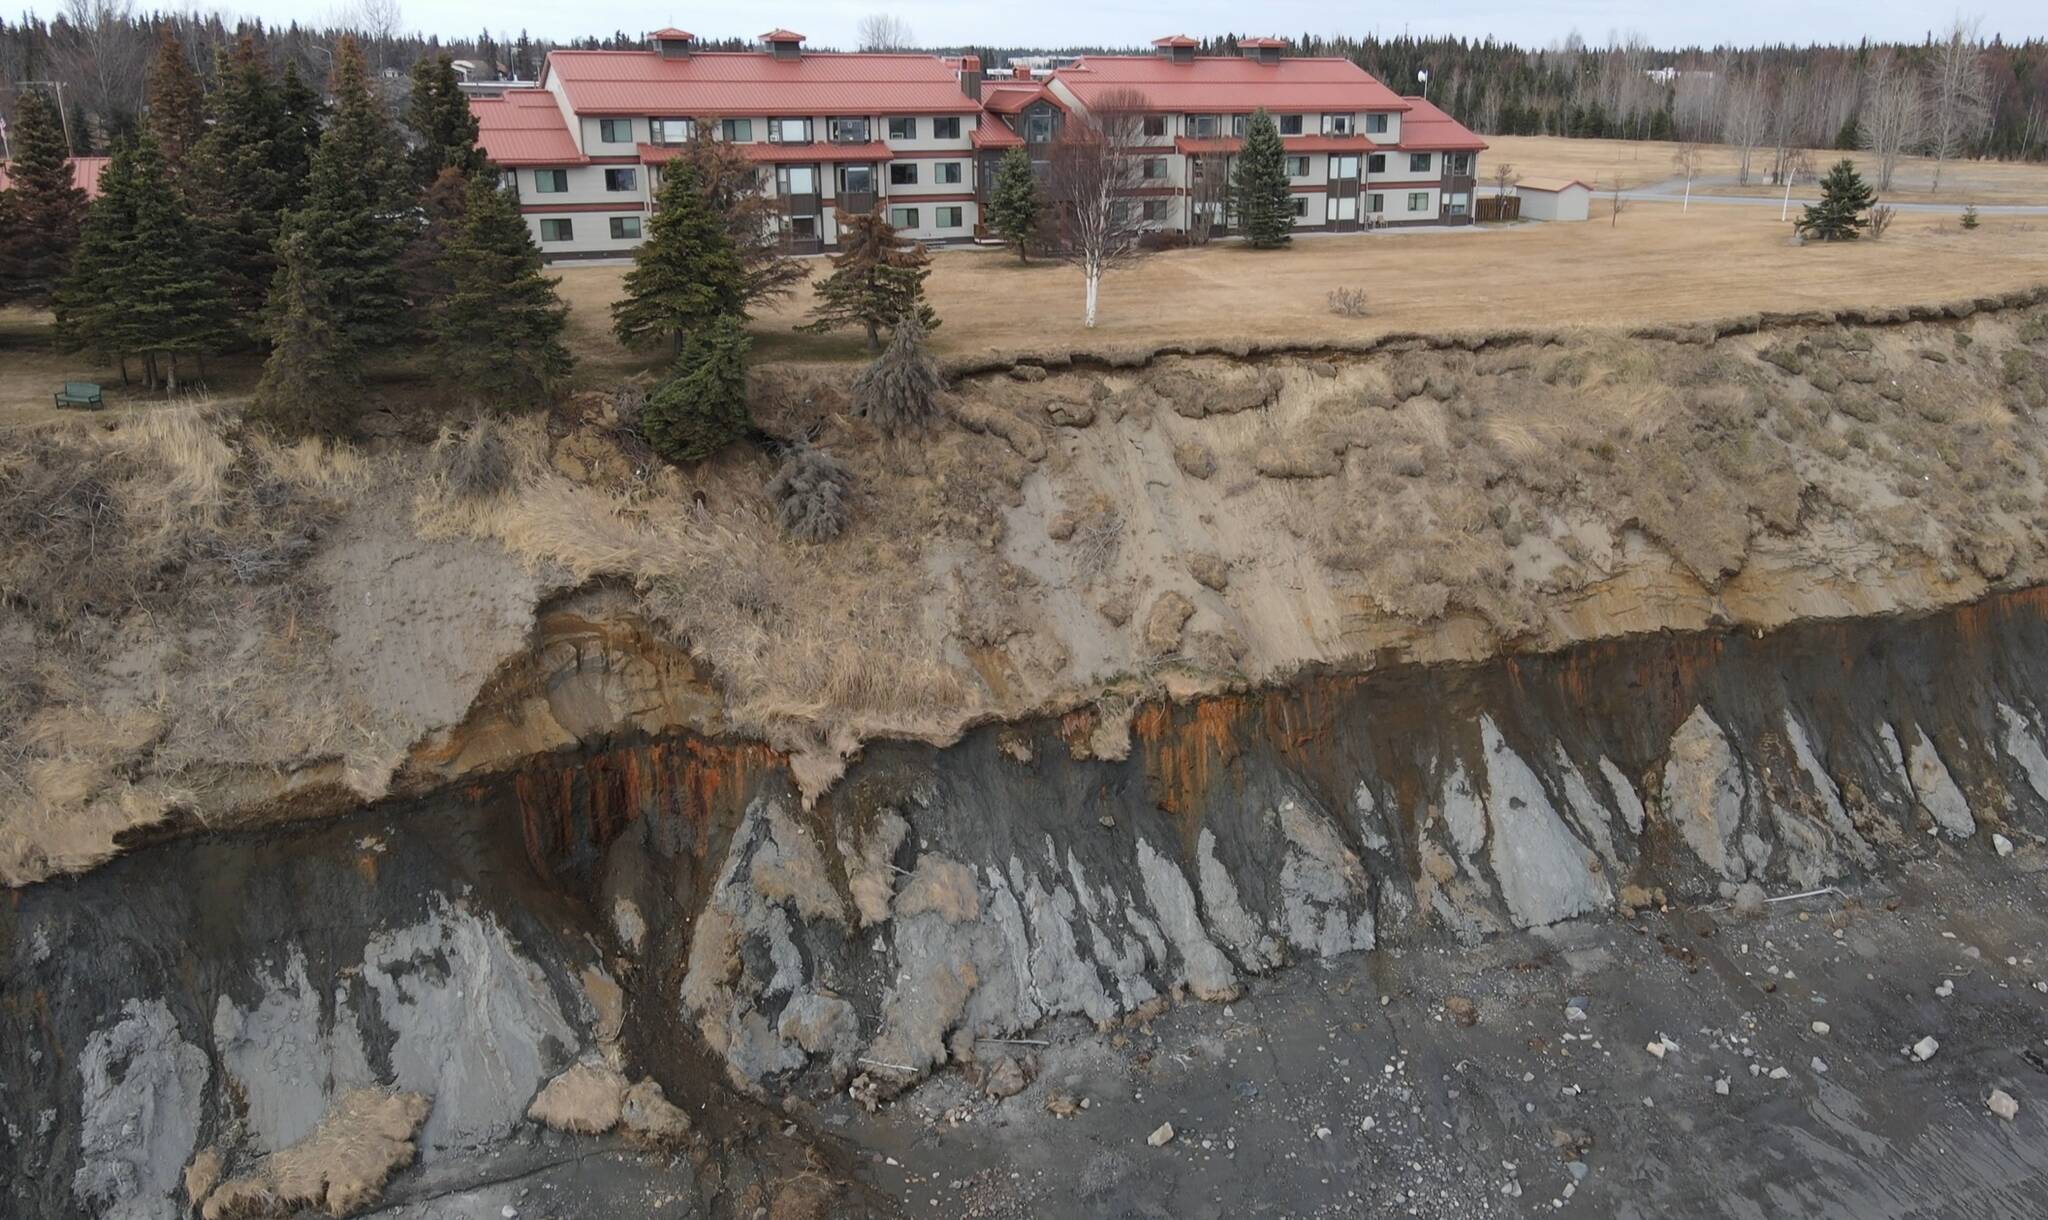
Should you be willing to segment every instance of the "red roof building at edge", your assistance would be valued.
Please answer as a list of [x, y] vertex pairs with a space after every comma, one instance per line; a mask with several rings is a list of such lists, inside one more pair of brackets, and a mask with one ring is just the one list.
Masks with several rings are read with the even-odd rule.
[[471, 99], [485, 152], [514, 186], [543, 254], [551, 258], [626, 255], [641, 241], [663, 167], [702, 122], [716, 138], [741, 143], [779, 204], [779, 224], [792, 253], [837, 248], [841, 215], [881, 207], [906, 235], [930, 243], [973, 240], [980, 232], [980, 207], [1001, 156], [1016, 146], [1042, 161], [1062, 124], [1114, 90], [1136, 89], [1156, 111], [1147, 125], [1143, 213], [1162, 231], [1229, 230], [1223, 191], [1247, 115], [1263, 107], [1281, 122], [1300, 228], [1347, 230], [1386, 224], [1466, 223], [1481, 140], [1424, 100], [1401, 97], [1347, 60], [1286, 57], [1280, 38], [1244, 38], [1239, 56], [1200, 56], [1196, 40], [1180, 34], [1157, 40], [1154, 56], [1088, 56], [1044, 79], [1009, 76], [984, 79], [977, 58], [887, 53], [806, 52], [802, 35], [779, 28], [762, 35], [758, 51], [706, 53], [686, 30], [656, 30], [640, 51], [555, 51], [548, 56], [537, 87]]

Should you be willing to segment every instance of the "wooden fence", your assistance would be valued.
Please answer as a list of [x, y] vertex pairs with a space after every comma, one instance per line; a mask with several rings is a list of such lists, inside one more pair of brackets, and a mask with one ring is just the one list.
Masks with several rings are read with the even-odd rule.
[[1520, 196], [1492, 196], [1479, 198], [1474, 201], [1475, 219], [1480, 222], [1514, 221], [1519, 219], [1520, 209]]

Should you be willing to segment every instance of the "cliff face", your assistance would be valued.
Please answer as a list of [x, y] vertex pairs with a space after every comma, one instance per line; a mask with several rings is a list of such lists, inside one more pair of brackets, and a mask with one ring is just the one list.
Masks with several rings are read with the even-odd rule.
[[888, 444], [846, 413], [843, 378], [769, 369], [755, 389], [764, 423], [835, 447], [861, 486], [849, 534], [823, 547], [788, 542], [761, 490], [769, 460], [742, 451], [684, 473], [653, 462], [603, 401], [447, 439], [431, 451], [284, 449], [234, 435], [228, 421], [178, 413], [0, 444], [11, 491], [0, 505], [0, 879], [17, 884], [94, 867], [135, 843], [413, 798], [616, 737], [679, 734], [758, 741], [788, 757], [801, 802], [817, 800], [870, 742], [951, 742], [978, 725], [1078, 711], [1092, 728], [1081, 753], [1120, 758], [1138, 705], [1408, 663], [1479, 661], [1649, 633], [1925, 612], [2048, 581], [2047, 441], [2048, 317], [2034, 292], [1947, 307], [1765, 319], [1639, 334], [1392, 336], [1349, 350], [1154, 354], [961, 371], [943, 425], [915, 444]]
[[[2029, 589], [1928, 616], [1598, 642], [1539, 656], [1307, 675], [1290, 685], [1131, 708], [1127, 752], [1104, 758], [1098, 711], [978, 727], [952, 745], [879, 742], [807, 809], [787, 754], [739, 739], [670, 733], [547, 753], [427, 799], [315, 824], [158, 845], [70, 884], [27, 887], [0, 910], [0, 1154], [9, 1214], [180, 1215], [185, 1166], [210, 1148], [233, 1175], [305, 1140], [358, 1089], [428, 1098], [415, 1139], [425, 1172], [393, 1184], [401, 1200], [500, 1172], [477, 1148], [534, 1165], [566, 1154], [526, 1143], [524, 1113], [542, 1084], [581, 1061], [657, 1078], [724, 1149], [726, 1178], [676, 1180], [689, 1196], [726, 1210], [774, 1173], [775, 1141], [719, 1095], [718, 1077], [754, 1094], [889, 1096], [941, 1064], [974, 1062], [979, 1039], [1018, 1035], [1060, 1014], [1111, 1024], [1183, 996], [1226, 999], [1283, 965], [1377, 946], [1461, 942], [1630, 907], [1735, 902], [1884, 875], [1909, 862], [2038, 853], [2048, 787], [2048, 595]], [[569, 725], [584, 698], [565, 675], [559, 708], [527, 719]]]

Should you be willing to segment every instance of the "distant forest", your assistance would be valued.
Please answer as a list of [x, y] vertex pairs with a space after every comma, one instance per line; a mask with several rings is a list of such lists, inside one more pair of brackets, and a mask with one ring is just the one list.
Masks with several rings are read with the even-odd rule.
[[[1480, 133], [1713, 141], [1758, 150], [1758, 172], [1774, 176], [1798, 147], [1868, 147], [2003, 159], [2048, 159], [2048, 39], [2008, 43], [1958, 27], [1914, 44], [1659, 49], [1633, 37], [1592, 46], [1575, 33], [1543, 49], [1456, 38], [1327, 38], [1305, 34], [1294, 40], [1292, 53], [1348, 57], [1403, 94], [1423, 94]], [[174, 31], [199, 72], [210, 73], [215, 53], [246, 31], [277, 67], [291, 60], [311, 79], [324, 79], [337, 38], [352, 32], [362, 41], [372, 70], [400, 89], [413, 62], [438, 53], [485, 62], [511, 78], [532, 79], [548, 49], [642, 45], [639, 35], [620, 32], [559, 45], [514, 32], [485, 31], [471, 37], [432, 37], [406, 32], [396, 0], [362, 0], [337, 27], [227, 23], [217, 15], [137, 12], [130, 0], [68, 0], [60, 16], [0, 22], [0, 116], [10, 115], [22, 87], [43, 88], [60, 100], [74, 152], [100, 152], [135, 123], [145, 103], [145, 67], [164, 29]], [[992, 68], [1015, 57], [1134, 50], [1116, 47], [932, 47], [941, 53], [975, 53]], [[1204, 53], [1234, 54], [1237, 34], [1204, 39]], [[706, 40], [709, 48], [739, 48], [744, 39]]]

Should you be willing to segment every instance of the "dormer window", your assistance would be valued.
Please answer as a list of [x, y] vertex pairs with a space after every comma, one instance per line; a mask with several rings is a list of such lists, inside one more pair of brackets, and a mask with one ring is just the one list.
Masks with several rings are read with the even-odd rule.
[[1371, 113], [1366, 116], [1366, 129], [1369, 134], [1386, 134], [1389, 129], [1389, 116], [1385, 113]]
[[829, 140], [834, 143], [865, 143], [870, 141], [870, 128], [869, 121], [866, 117], [848, 118], [834, 117], [829, 120]]
[[1327, 135], [1352, 135], [1355, 130], [1355, 116], [1350, 114], [1325, 114], [1322, 132]]

